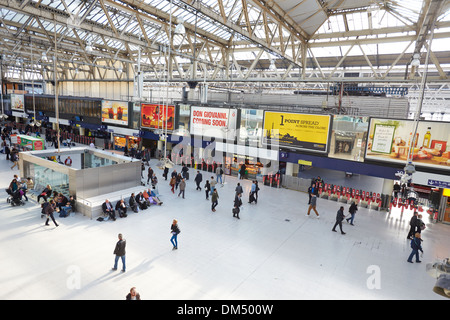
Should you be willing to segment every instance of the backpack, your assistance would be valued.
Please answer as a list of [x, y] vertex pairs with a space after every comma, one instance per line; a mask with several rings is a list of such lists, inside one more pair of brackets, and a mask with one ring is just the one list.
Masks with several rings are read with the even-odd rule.
[[220, 174], [222, 175], [224, 173], [222, 169], [220, 169]]

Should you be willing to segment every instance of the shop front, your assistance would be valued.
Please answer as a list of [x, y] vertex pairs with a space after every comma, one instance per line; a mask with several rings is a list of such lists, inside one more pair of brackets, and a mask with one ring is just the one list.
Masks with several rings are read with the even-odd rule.
[[445, 208], [442, 220], [445, 223], [450, 224], [450, 189], [444, 189], [443, 193], [444, 199]]
[[14, 135], [11, 137], [11, 141], [24, 148], [24, 149], [31, 150], [43, 150], [45, 145], [44, 139], [42, 138], [35, 137], [26, 135]]

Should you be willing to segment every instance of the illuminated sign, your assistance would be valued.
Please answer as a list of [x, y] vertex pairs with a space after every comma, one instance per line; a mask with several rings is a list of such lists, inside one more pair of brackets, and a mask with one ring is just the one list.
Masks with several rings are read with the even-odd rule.
[[328, 115], [317, 115], [279, 112], [265, 111], [264, 118], [264, 125], [263, 144], [279, 144], [279, 146], [283, 146], [295, 149], [312, 151], [325, 153], [327, 150], [331, 117]]

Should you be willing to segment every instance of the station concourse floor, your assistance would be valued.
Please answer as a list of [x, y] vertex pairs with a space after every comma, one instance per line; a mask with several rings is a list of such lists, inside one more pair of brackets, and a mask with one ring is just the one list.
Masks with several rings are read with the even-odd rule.
[[[191, 167], [184, 200], [171, 192], [167, 181], [163, 179], [154, 159], [149, 162], [159, 178], [159, 190], [163, 204], [113, 221], [99, 222], [79, 214], [66, 218], [55, 217], [60, 227], [44, 226], [45, 219], [40, 218], [40, 207], [31, 199], [25, 206], [13, 207], [7, 203], [5, 190], [18, 170], [10, 170], [12, 163], [5, 160], [5, 155], [0, 154], [0, 231], [1, 245], [0, 300], [17, 300], [124, 300], [131, 287], [135, 286], [143, 300], [298, 300], [307, 299], [370, 300], [405, 299], [437, 300], [446, 299], [432, 292], [436, 279], [426, 273], [426, 263], [450, 257], [450, 225], [430, 223], [425, 215], [427, 229], [422, 233], [424, 253], [421, 264], [406, 262], [411, 250], [407, 236], [411, 211], [386, 213], [359, 207], [353, 227], [344, 221], [343, 227], [346, 234], [331, 231], [340, 203], [319, 198], [316, 205], [321, 218], [316, 220], [314, 212], [306, 218], [308, 197], [306, 193], [260, 185], [258, 204], [247, 204], [251, 181], [226, 176], [223, 188], [218, 184], [219, 204], [215, 213], [210, 210], [211, 202], [206, 200], [204, 191], [196, 191], [194, 180], [196, 170]], [[113, 252], [119, 232], [126, 238], [126, 272], [111, 271], [114, 261]], [[233, 217], [231, 212], [237, 181], [244, 186], [243, 207], [239, 220]], [[181, 232], [178, 238], [178, 250], [172, 250], [170, 226], [175, 217], [178, 221]], [[205, 180], [211, 177], [211, 173], [203, 172], [202, 189]], [[346, 215], [349, 205], [344, 205]]]

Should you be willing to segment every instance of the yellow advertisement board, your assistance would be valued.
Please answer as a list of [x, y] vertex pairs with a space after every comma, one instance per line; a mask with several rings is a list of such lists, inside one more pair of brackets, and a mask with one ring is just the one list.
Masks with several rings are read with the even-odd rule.
[[291, 148], [305, 150], [320, 152], [327, 152], [327, 148], [329, 136], [330, 124], [330, 115], [319, 115], [291, 113], [266, 111], [264, 117], [264, 128], [263, 143], [268, 144], [274, 144], [278, 143], [281, 146], [285, 146]]

